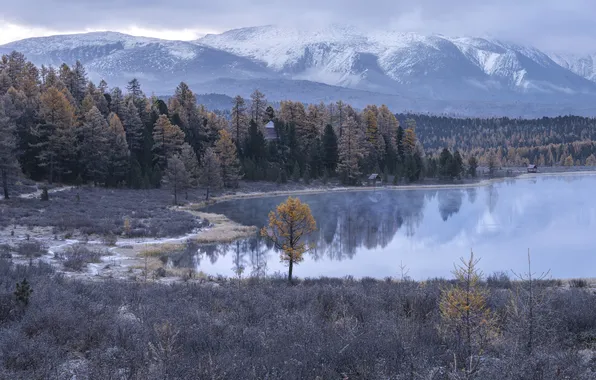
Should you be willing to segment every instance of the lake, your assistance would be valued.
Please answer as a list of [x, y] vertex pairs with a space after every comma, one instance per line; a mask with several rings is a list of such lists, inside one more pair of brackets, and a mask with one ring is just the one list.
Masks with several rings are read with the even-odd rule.
[[[454, 264], [473, 250], [476, 257], [480, 259], [479, 266], [486, 275], [499, 271], [527, 272], [527, 253], [529, 248], [532, 259], [532, 271], [538, 274], [549, 270], [553, 278], [596, 277], [596, 175], [582, 174], [537, 177], [495, 182], [489, 186], [428, 190], [389, 190], [332, 192], [297, 196], [311, 207], [318, 229], [312, 236], [316, 248], [305, 256], [305, 260], [294, 267], [294, 276], [302, 278], [326, 276], [333, 277], [401, 277], [403, 266], [410, 277], [420, 280], [435, 277], [450, 277]], [[279, 254], [262, 239], [257, 236], [227, 245], [210, 245], [201, 247], [198, 252], [177, 258], [175, 265], [215, 275], [233, 276], [240, 268], [244, 275], [287, 273], [287, 265], [280, 262]], [[277, 196], [235, 200], [218, 203], [206, 208], [206, 212], [223, 214], [239, 223], [261, 227], [267, 222], [267, 213], [288, 197]]]

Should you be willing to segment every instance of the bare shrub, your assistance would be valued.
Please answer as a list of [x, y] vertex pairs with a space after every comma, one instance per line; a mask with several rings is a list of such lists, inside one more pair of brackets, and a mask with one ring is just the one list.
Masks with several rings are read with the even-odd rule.
[[48, 246], [44, 243], [40, 241], [36, 240], [30, 240], [24, 241], [19, 243], [16, 248], [16, 253], [21, 256], [29, 258], [37, 258], [42, 256], [48, 253]]
[[583, 279], [571, 279], [569, 282], [570, 287], [575, 288], [587, 288], [589, 285], [587, 280]]
[[86, 269], [88, 263], [100, 263], [101, 261], [102, 252], [98, 250], [92, 249], [85, 245], [81, 244], [76, 244], [66, 248], [62, 253], [58, 254], [58, 258], [62, 261], [65, 268], [74, 271], [81, 271]]

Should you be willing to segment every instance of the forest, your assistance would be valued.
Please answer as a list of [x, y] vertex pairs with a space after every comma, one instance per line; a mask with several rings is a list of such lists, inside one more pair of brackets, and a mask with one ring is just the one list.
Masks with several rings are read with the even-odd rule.
[[103, 80], [96, 84], [89, 80], [84, 66], [77, 61], [71, 68], [65, 63], [58, 68], [32, 65], [21, 53], [14, 52], [0, 58], [0, 166], [4, 196], [10, 197], [9, 185], [14, 185], [20, 175], [46, 183], [91, 184], [109, 187], [156, 188], [167, 182], [178, 191], [199, 186], [211, 190], [237, 187], [240, 180], [263, 180], [280, 183], [299, 181], [307, 184], [315, 178], [324, 182], [334, 179], [348, 185], [359, 185], [372, 173], [379, 173], [385, 182], [400, 183], [417, 181], [424, 178], [455, 179], [475, 176], [478, 165], [488, 167], [490, 172], [501, 166], [522, 166], [532, 162], [540, 166], [559, 165], [596, 165], [594, 154], [594, 119], [575, 117], [546, 118], [533, 120], [501, 119], [461, 119], [424, 115], [394, 114], [385, 106], [370, 105], [359, 111], [341, 101], [328, 104], [305, 104], [289, 100], [269, 104], [265, 95], [256, 89], [248, 100], [236, 95], [228, 110], [209, 110], [197, 103], [197, 97], [185, 83], [180, 83], [173, 95], [166, 98], [145, 95], [138, 79], [132, 79], [124, 89], [110, 86]]

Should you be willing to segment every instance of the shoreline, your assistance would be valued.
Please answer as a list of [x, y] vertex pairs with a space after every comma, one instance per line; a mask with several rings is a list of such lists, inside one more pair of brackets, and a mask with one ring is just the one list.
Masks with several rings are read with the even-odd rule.
[[317, 194], [335, 192], [339, 193], [346, 192], [369, 191], [386, 191], [384, 190], [399, 191], [431, 190], [450, 189], [461, 189], [490, 186], [492, 184], [510, 180], [529, 179], [543, 177], [590, 175], [596, 175], [596, 170], [581, 171], [550, 172], [542, 173], [521, 173], [510, 177], [488, 178], [469, 183], [433, 184], [425, 185], [421, 184], [403, 185], [394, 185], [371, 187], [373, 186], [349, 187], [338, 187], [286, 190], [265, 192], [239, 193], [211, 197], [210, 201], [191, 204], [191, 206], [198, 210], [205, 208], [215, 203], [241, 199], [264, 198], [268, 197]]

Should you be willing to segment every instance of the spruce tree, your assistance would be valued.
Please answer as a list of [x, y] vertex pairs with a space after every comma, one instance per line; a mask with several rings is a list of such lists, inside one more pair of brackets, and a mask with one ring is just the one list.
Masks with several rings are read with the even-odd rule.
[[323, 160], [324, 166], [328, 173], [334, 173], [337, 167], [338, 159], [338, 146], [337, 137], [333, 128], [331, 124], [327, 124], [324, 131], [322, 144], [323, 148]]
[[246, 106], [244, 98], [239, 95], [234, 98], [231, 116], [230, 125], [238, 153], [239, 155], [241, 152], [241, 146], [245, 139], [248, 127], [248, 118]]
[[9, 176], [17, 173], [18, 169], [18, 163], [16, 154], [17, 142], [15, 135], [16, 127], [5, 114], [3, 104], [0, 100], [0, 171], [3, 193], [5, 199], [9, 199]]

